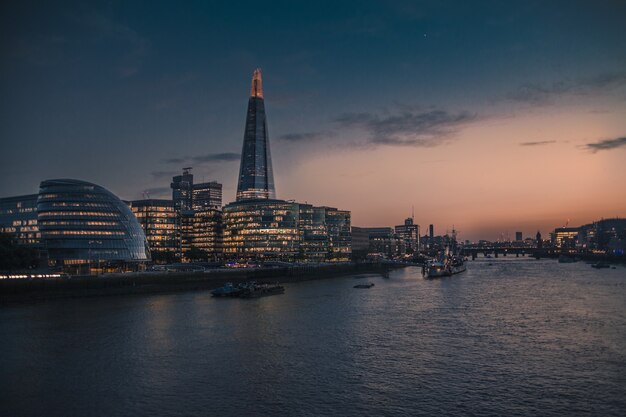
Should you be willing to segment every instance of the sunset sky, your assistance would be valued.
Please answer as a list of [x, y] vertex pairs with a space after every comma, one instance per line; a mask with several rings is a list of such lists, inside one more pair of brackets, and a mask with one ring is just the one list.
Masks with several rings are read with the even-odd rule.
[[234, 200], [251, 74], [257, 66], [262, 70], [277, 197], [351, 209], [353, 226], [391, 226], [402, 223], [413, 208], [423, 234], [431, 222], [439, 233], [456, 226], [462, 239], [498, 238], [501, 233], [523, 231], [526, 236], [566, 224], [579, 225], [603, 217], [626, 216], [626, 1], [467, 1], [191, 2], [64, 2], [62, 7], [52, 2], [8, 1], [0, 3], [0, 197], [37, 192], [41, 179], [74, 178], [98, 183], [125, 199], [169, 197], [171, 176], [191, 165], [197, 181], [216, 180], [224, 184], [224, 203]]

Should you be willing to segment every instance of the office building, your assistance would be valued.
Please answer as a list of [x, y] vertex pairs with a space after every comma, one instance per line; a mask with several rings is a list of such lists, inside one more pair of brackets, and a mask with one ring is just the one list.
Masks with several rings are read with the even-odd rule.
[[251, 91], [249, 99], [237, 191], [236, 201], [223, 207], [223, 252], [225, 257], [229, 259], [252, 261], [294, 261], [317, 262], [330, 261], [337, 262], [350, 260], [351, 254], [350, 212], [330, 207], [316, 207], [312, 205], [276, 199], [275, 192], [261, 77], [261, 73], [258, 68], [253, 74]]
[[415, 224], [412, 217], [406, 219], [403, 225], [395, 226], [395, 234], [402, 240], [406, 254], [410, 254], [417, 253], [419, 250], [419, 225]]
[[146, 238], [141, 226], [128, 206], [112, 193], [100, 186], [79, 180], [61, 179], [42, 181], [37, 204], [38, 224], [41, 234], [41, 238], [51, 264], [59, 266], [85, 265], [96, 262], [110, 266], [141, 262], [150, 260], [150, 254]]
[[578, 241], [578, 236], [581, 228], [571, 227], [563, 227], [561, 228], [556, 228], [553, 234], [553, 243], [555, 247], [560, 248], [574, 248]]
[[41, 235], [38, 227], [37, 210], [37, 193], [28, 195], [0, 198], [0, 232], [11, 236], [18, 245], [26, 245], [35, 248], [41, 248]]
[[299, 207], [298, 203], [279, 200], [245, 200], [229, 204], [224, 207], [224, 255], [230, 259], [295, 261], [300, 252]]
[[172, 198], [174, 202], [175, 208], [177, 211], [188, 210], [192, 210], [193, 194], [193, 174], [190, 173], [192, 167], [188, 167], [183, 169], [182, 175], [174, 176], [171, 184], [172, 194]]
[[177, 235], [177, 216], [175, 210], [175, 206], [173, 200], [155, 199], [134, 200], [130, 202], [131, 210], [137, 219], [143, 230], [147, 240], [152, 256], [155, 261], [161, 258], [165, 259], [168, 257], [159, 253], [166, 252], [176, 253], [179, 247]]
[[523, 240], [523, 236], [522, 232], [517, 231], [515, 234], [516, 238], [515, 240], [518, 242], [524, 241]]
[[215, 181], [202, 183], [192, 185], [192, 210], [221, 209], [222, 203], [222, 184]]
[[261, 70], [257, 68], [253, 74], [247, 112], [237, 191], [236, 197], [237, 201], [252, 199], [276, 199], [266, 116], [262, 84]]

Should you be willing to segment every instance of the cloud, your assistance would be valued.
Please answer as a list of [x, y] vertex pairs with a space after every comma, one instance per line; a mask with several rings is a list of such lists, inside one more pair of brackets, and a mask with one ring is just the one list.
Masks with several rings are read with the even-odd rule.
[[169, 187], [155, 187], [153, 188], [149, 188], [145, 190], [144, 189], [143, 195], [144, 193], [145, 198], [149, 198], [162, 197], [169, 196], [171, 192], [171, 188]]
[[211, 162], [225, 162], [238, 161], [240, 158], [240, 154], [236, 153], [226, 152], [224, 153], [213, 153], [204, 155], [196, 156], [175, 157], [164, 159], [163, 162], [171, 164], [201, 164]]
[[174, 176], [175, 175], [180, 174], [176, 171], [155, 171], [150, 174], [156, 179], [160, 179]]
[[332, 137], [336, 134], [333, 132], [305, 132], [303, 133], [291, 133], [282, 135], [278, 137], [278, 141], [279, 140], [290, 142], [318, 141], [328, 137]]
[[609, 90], [617, 88], [626, 85], [626, 71], [600, 74], [594, 77], [573, 80], [567, 79], [549, 83], [531, 83], [522, 85], [515, 91], [508, 94], [507, 98], [514, 101], [523, 102], [534, 104], [545, 104], [549, 103], [554, 99], [566, 95], [580, 95]]
[[416, 109], [414, 110], [406, 110], [396, 113], [382, 115], [371, 113], [347, 113], [338, 117], [333, 121], [341, 128], [354, 128], [361, 129], [368, 133], [367, 144], [374, 145], [408, 146], [425, 147], [437, 146], [445, 143], [464, 126], [479, 119], [478, 115], [466, 111], [455, 113], [440, 109], [422, 110]]
[[539, 146], [551, 144], [557, 142], [554, 140], [547, 140], [545, 141], [538, 141], [524, 142], [518, 144], [521, 146]]
[[604, 150], [609, 150], [616, 149], [622, 147], [626, 147], [626, 137], [620, 137], [622, 138], [608, 139], [602, 140], [598, 142], [591, 143], [585, 144], [584, 148], [594, 153]]

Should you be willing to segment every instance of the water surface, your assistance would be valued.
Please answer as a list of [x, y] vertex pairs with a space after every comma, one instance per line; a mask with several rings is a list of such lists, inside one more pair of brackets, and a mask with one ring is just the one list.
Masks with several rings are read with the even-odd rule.
[[[507, 259], [470, 261], [467, 273], [439, 280], [422, 280], [419, 268], [409, 268], [392, 272], [388, 278], [373, 275], [286, 284], [286, 294], [253, 300], [212, 299], [207, 292], [72, 299], [0, 308], [0, 416], [80, 415], [97, 416], [146, 415], [391, 415], [626, 415], [626, 268], [598, 271], [583, 263], [559, 264], [553, 260]], [[356, 283], [375, 282], [372, 289], [353, 289]]]

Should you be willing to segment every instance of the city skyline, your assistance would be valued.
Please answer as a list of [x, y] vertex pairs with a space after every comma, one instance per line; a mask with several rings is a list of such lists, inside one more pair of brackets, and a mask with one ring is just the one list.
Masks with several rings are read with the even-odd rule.
[[[333, 205], [352, 210], [354, 226], [390, 226], [401, 224], [415, 206], [415, 221], [424, 229], [433, 222], [438, 234], [456, 225], [462, 239], [497, 238], [501, 233], [523, 231], [525, 237], [570, 223], [577, 225], [626, 213], [624, 154], [626, 150], [626, 30], [620, 22], [626, 6], [611, 2], [561, 9], [557, 3], [518, 5], [514, 14], [487, 3], [454, 11], [427, 4], [413, 6], [401, 2], [386, 6], [366, 2], [359, 12], [336, 6], [328, 18], [320, 15], [318, 7], [302, 5], [241, 12], [243, 22], [259, 22], [265, 30], [249, 45], [250, 29], [233, 24], [234, 10], [225, 6], [198, 7], [193, 17], [181, 11], [166, 19], [171, 8], [157, 4], [147, 18], [139, 15], [147, 5], [54, 8], [43, 4], [36, 15], [26, 5], [4, 4], [1, 88], [7, 100], [1, 104], [3, 176], [10, 179], [0, 186], [0, 196], [34, 193], [40, 181], [49, 178], [78, 178], [102, 184], [126, 200], [138, 199], [145, 190], [154, 198], [170, 197], [169, 180], [185, 166], [193, 166], [196, 177], [224, 183], [224, 202], [234, 201], [242, 134], [240, 121], [250, 70], [260, 66], [271, 91], [265, 98], [270, 119], [275, 182], [282, 198]], [[454, 27], [468, 13], [475, 26]], [[292, 17], [269, 29], [269, 22], [283, 14]], [[211, 22], [216, 24], [215, 40], [209, 37]], [[232, 38], [229, 50], [218, 41]], [[46, 18], [57, 15], [58, 24]], [[157, 30], [164, 21], [172, 25]], [[312, 42], [315, 33], [323, 39]]]

